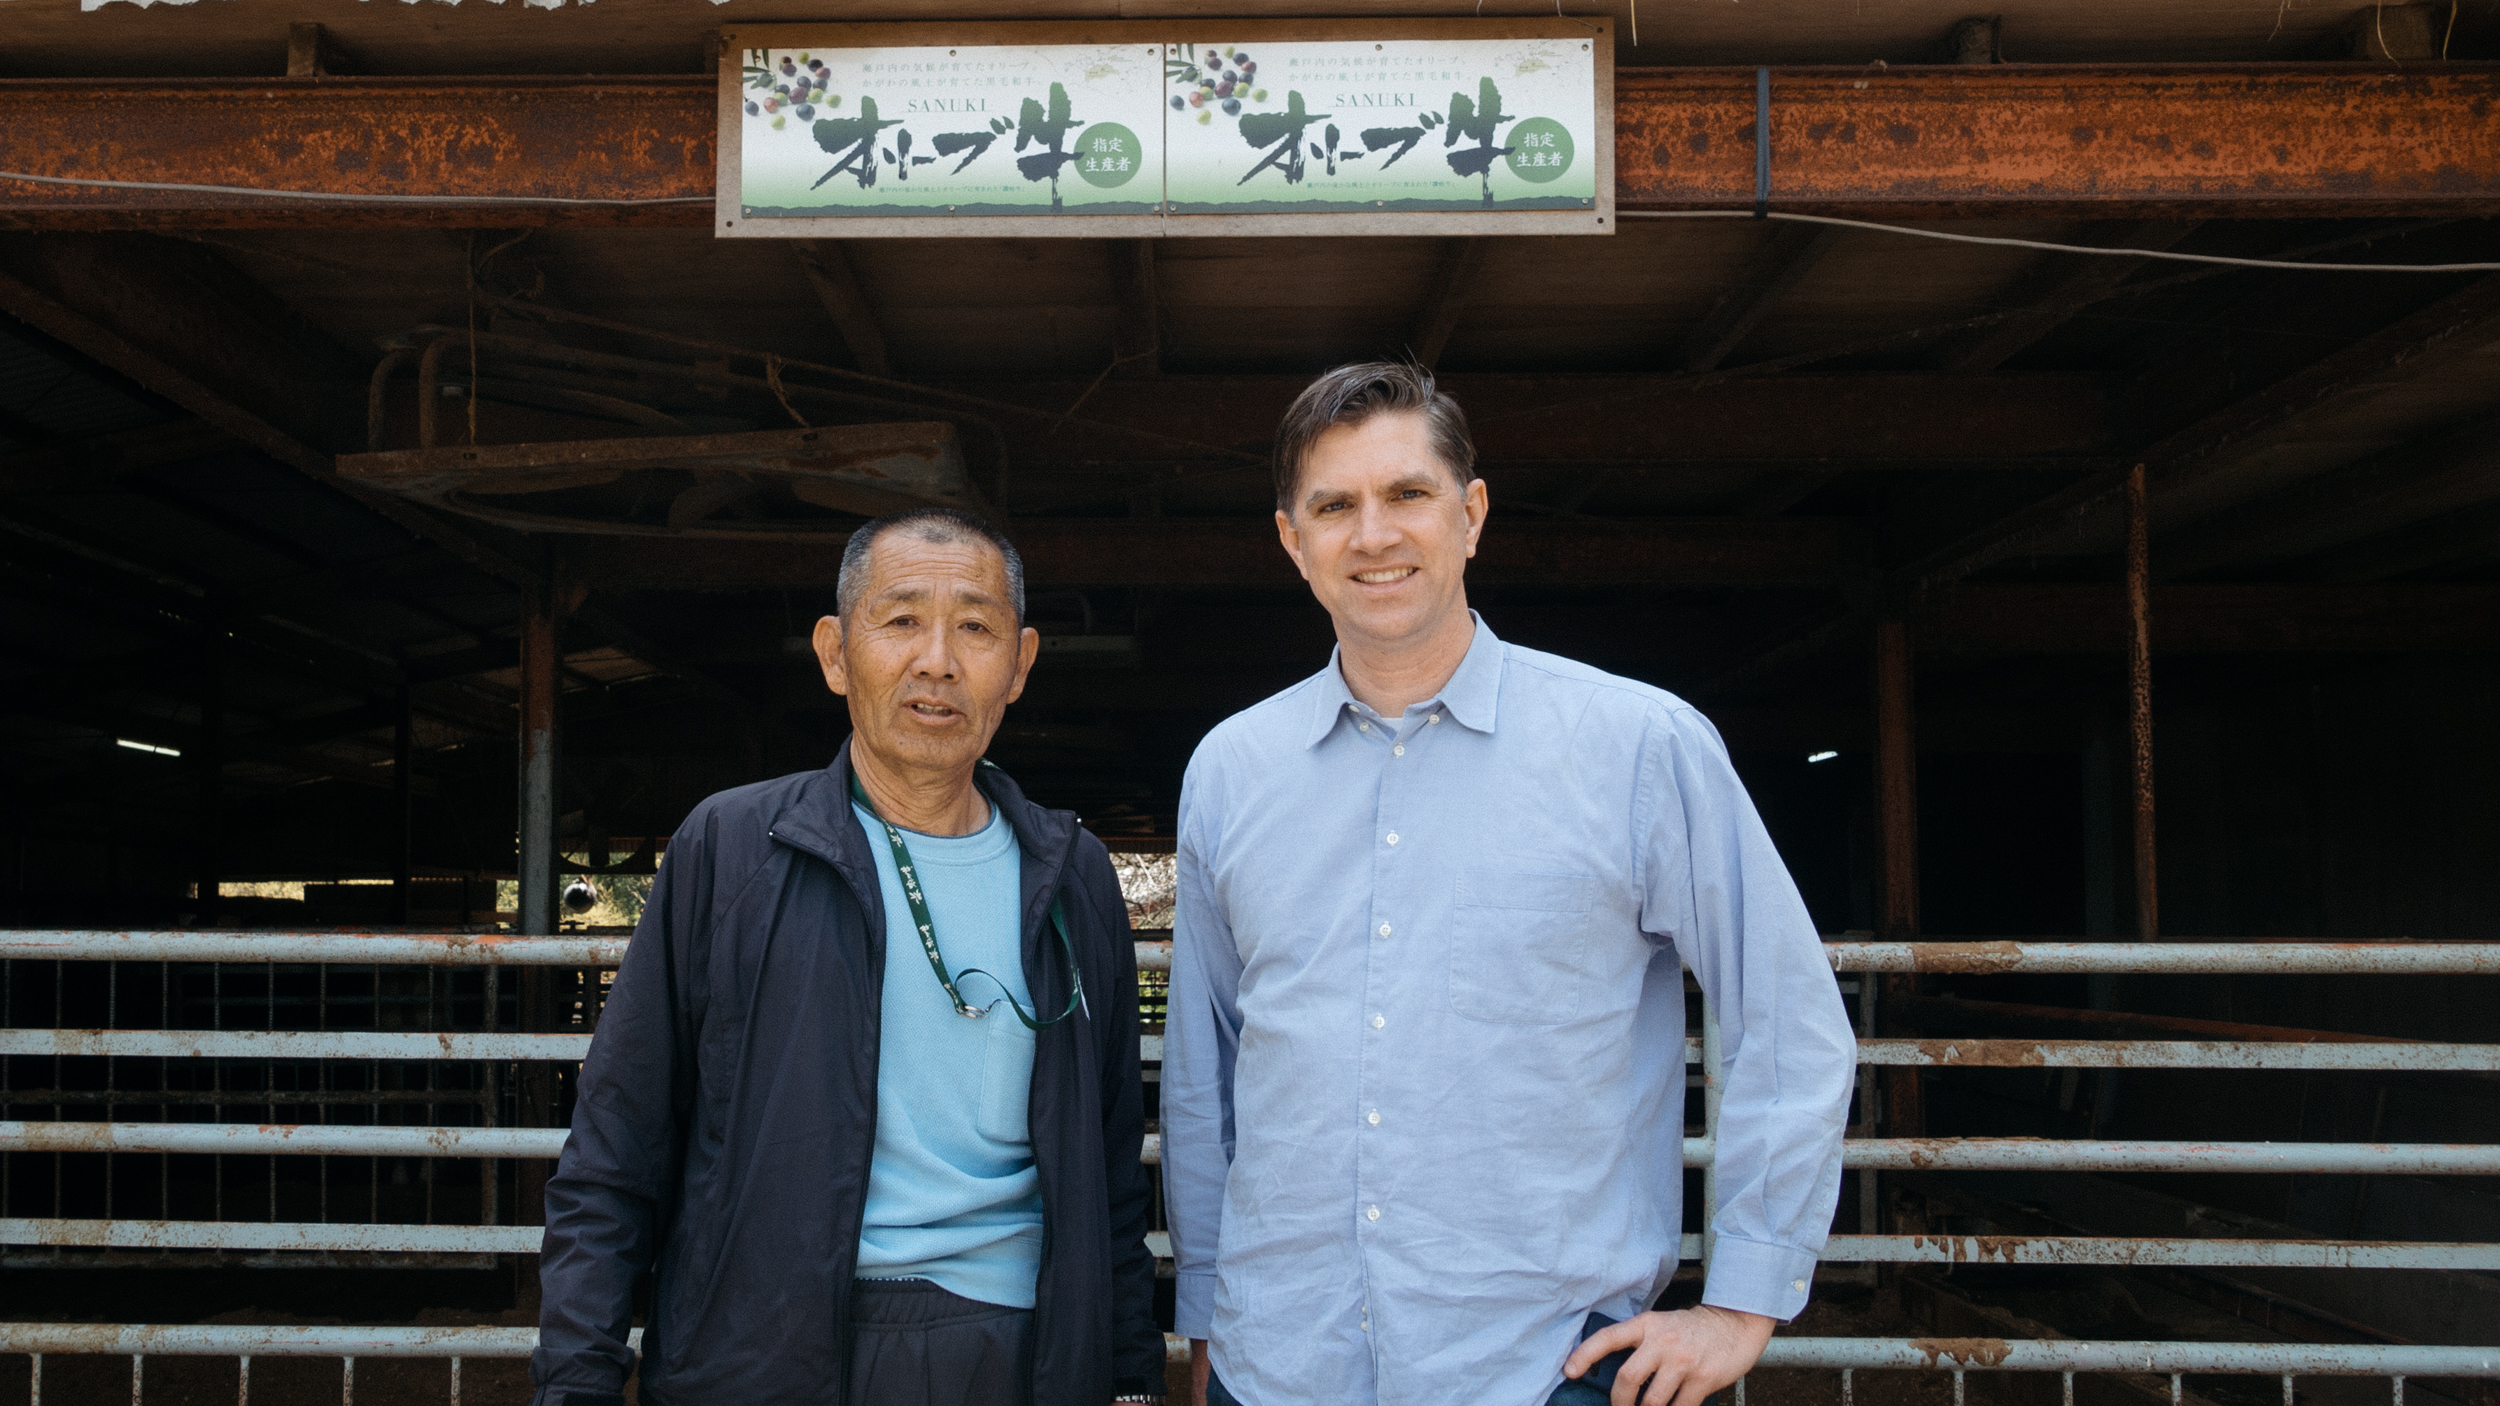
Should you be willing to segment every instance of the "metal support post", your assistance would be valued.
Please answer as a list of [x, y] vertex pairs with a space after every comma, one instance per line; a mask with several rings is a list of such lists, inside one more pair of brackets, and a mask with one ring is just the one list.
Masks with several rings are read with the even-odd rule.
[[[1906, 609], [1898, 601], [1876, 622], [1874, 667], [1876, 731], [1875, 771], [1879, 864], [1878, 935], [1887, 941], [1913, 941], [1919, 932], [1916, 770], [1913, 655]], [[1884, 1093], [1882, 1126], [1893, 1137], [1917, 1137], [1924, 1132], [1920, 1077], [1916, 1069], [1887, 1069], [1881, 1077]], [[1915, 974], [1880, 977], [1888, 1004], [1918, 994]]]
[[[1704, 1078], [1705, 1135], [1715, 1147], [1724, 1087], [1724, 1079], [1720, 1028], [1711, 1004], [1705, 996], [1703, 1003], [1702, 1062]], [[1706, 1281], [1715, 1246], [1715, 1222], [1719, 1203], [1715, 1159], [1702, 1170], [1703, 1201], [1701, 1239], [1702, 1261]]]
[[2133, 854], [2138, 937], [2145, 942], [2156, 940], [2159, 931], [2155, 852], [2155, 825], [2149, 624], [2149, 528], [2145, 466], [2138, 464], [2130, 471], [2126, 491], [2127, 555], [2126, 575], [2129, 628], [2130, 720], [2132, 750]]
[[394, 729], [392, 814], [393, 890], [391, 921], [394, 926], [408, 926], [413, 905], [412, 845], [413, 839], [413, 725], [410, 687], [403, 681], [397, 690]]
[[561, 603], [550, 571], [524, 590], [520, 659], [519, 805], [517, 934], [530, 936], [552, 935], [556, 930], [555, 891], [557, 702]]
[[215, 927], [219, 914], [219, 890], [223, 860], [223, 746], [225, 727], [225, 631], [213, 620], [203, 623], [200, 641], [200, 720], [194, 761], [198, 787], [195, 846], [198, 920], [203, 927]]

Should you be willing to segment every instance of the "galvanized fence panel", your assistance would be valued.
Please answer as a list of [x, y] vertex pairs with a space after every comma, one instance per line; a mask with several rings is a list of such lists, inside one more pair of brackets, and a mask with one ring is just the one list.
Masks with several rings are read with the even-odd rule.
[[[51, 968], [52, 1024], [0, 1029], [0, 1091], [11, 1107], [51, 1105], [51, 1120], [0, 1121], [0, 1152], [209, 1155], [220, 1170], [214, 1217], [118, 1218], [108, 1214], [0, 1217], [0, 1245], [131, 1251], [207, 1251], [278, 1255], [515, 1255], [535, 1252], [539, 1228], [505, 1223], [498, 1164], [542, 1165], [562, 1151], [564, 1127], [506, 1126], [524, 1082], [542, 1102], [552, 1083], [531, 1071], [573, 1066], [586, 1055], [606, 979], [628, 947], [625, 936], [507, 937], [495, 934], [44, 931], [0, 932], [5, 1008], [16, 1019], [21, 963]], [[2500, 1348], [1780, 1337], [1763, 1356], [1763, 1368], [1935, 1370], [1971, 1371], [2151, 1372], [2189, 1373], [2388, 1376], [2446, 1377], [2500, 1376]], [[1825, 947], [1836, 973], [2500, 974], [2500, 943], [2330, 942], [1832, 942]], [[2500, 1175], [2500, 1147], [2464, 1144], [2187, 1142], [1849, 1136], [1842, 1164], [1857, 1171], [2048, 1170]], [[2500, 1271], [2500, 1245], [2298, 1240], [1857, 1234], [1832, 1235], [1823, 1258], [1835, 1264], [2000, 1264]], [[1865, 1037], [1861, 1066], [2423, 1072], [2500, 1074], [2500, 1046], [2413, 1041], [1889, 1039]], [[246, 1358], [254, 1355], [348, 1357], [383, 1356], [451, 1357], [458, 1358], [525, 1356], [536, 1340], [531, 1329], [0, 1324], [0, 1352], [35, 1354], [38, 1394], [41, 1354], [130, 1354], [135, 1396], [146, 1355], [210, 1354]], [[281, 1217], [281, 1159], [367, 1158], [377, 1170], [364, 1220], [335, 1219], [325, 1176], [314, 1221]], [[122, 985], [108, 977], [100, 1025], [69, 1020], [68, 963], [155, 966], [154, 1010], [129, 1020]], [[1707, 1011], [1685, 1054], [1699, 1068], [1703, 1129], [1684, 1143], [1685, 1165], [1703, 1170], [1705, 1227], [1717, 1202], [1712, 1150], [1721, 1074], [1716, 1025]], [[548, 970], [574, 985], [540, 1010], [567, 1009], [574, 1032], [502, 1029], [521, 1015], [507, 970]], [[422, 1222], [384, 1220], [378, 1168], [391, 1158], [428, 1168]], [[227, 1158], [268, 1160], [267, 1220], [229, 1219], [224, 1210]], [[482, 1166], [472, 1224], [436, 1223], [436, 1162]], [[23, 1058], [53, 1062], [46, 1088], [20, 1089], [6, 1069]], [[65, 1118], [66, 1108], [154, 1108], [157, 1121]], [[74, 1061], [103, 1061], [102, 1087], [73, 1087], [61, 1074]], [[1169, 941], [1137, 944], [1140, 971], [1169, 972]], [[154, 1087], [122, 1087], [128, 1060], [154, 1064]], [[1862, 1027], [1872, 1030], [1873, 983], [1853, 980]], [[173, 1081], [185, 1061], [211, 1070], [208, 1088]], [[1708, 1233], [1684, 1236], [1683, 1258], [1708, 1260]], [[363, 986], [334, 987], [338, 968], [364, 970]], [[334, 1014], [362, 1010], [363, 1028], [334, 1028]], [[277, 1110], [313, 1109], [321, 1121], [280, 1121]], [[211, 1029], [180, 1029], [183, 1018], [207, 1010]], [[361, 1111], [363, 1122], [329, 1121], [333, 1107]], [[15, 1204], [0, 1157], [0, 1209]], [[267, 1111], [264, 1121], [230, 1121], [233, 1109]], [[1148, 1135], [1143, 1160], [1160, 1162], [1160, 1137]], [[1160, 1060], [1160, 1036], [1146, 1035], [1142, 1054]]]

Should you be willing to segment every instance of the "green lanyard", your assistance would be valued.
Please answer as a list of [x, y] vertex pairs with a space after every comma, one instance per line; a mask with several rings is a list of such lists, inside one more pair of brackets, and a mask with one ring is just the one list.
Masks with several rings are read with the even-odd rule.
[[[899, 874], [903, 891], [928, 960], [938, 980], [960, 1015], [976, 1019], [988, 1014], [988, 1007], [974, 1007], [963, 998], [941, 955], [935, 935], [932, 915], [917, 879], [915, 867], [901, 831], [882, 816], [864, 790], [854, 770], [850, 778], [850, 797], [884, 827]], [[1050, 914], [1067, 960], [1072, 991], [1066, 1009], [1048, 1020], [1037, 1020], [1016, 999], [997, 975], [977, 968], [966, 968], [961, 976], [985, 975], [1001, 987], [1002, 995], [1020, 1021], [1029, 1029], [1037, 1030], [1066, 1018], [1069, 1014], [1086, 1007], [1082, 983], [1062, 905], [1055, 895]]]

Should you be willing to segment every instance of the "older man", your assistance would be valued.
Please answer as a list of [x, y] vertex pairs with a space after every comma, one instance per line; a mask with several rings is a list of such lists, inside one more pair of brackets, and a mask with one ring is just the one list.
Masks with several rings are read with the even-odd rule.
[[[1323, 1403], [1693, 1406], [1749, 1369], [1774, 1326], [1802, 1308], [1835, 1202], [1854, 1041], [1814, 929], [1714, 730], [1692, 707], [1657, 689], [1502, 641], [1468, 609], [1463, 576], [1489, 509], [1462, 413], [1418, 367], [1368, 363], [1324, 375], [1287, 411], [1274, 452], [1281, 542], [1333, 619], [1339, 645], [1325, 670], [1218, 726], [1191, 761], [1179, 814], [1179, 902], [1162, 1102], [1167, 1200], [1178, 1260], [1178, 1329], [1212, 1345], [1201, 1387], [1218, 1406]], [[1715, 1008], [1727, 1056], [1716, 1152], [1719, 1211], [1701, 1306], [1648, 1312], [1680, 1257], [1686, 969]]]
[[711, 796], [677, 831], [584, 1065], [571, 1138], [548, 1188], [540, 1346], [532, 1364], [539, 1406], [616, 1406], [635, 1357], [627, 1332], [644, 1279], [653, 1280], [641, 1353], [643, 1401], [681, 1406], [1085, 1406], [1162, 1399], [1162, 1338], [1153, 1320], [1133, 939], [1106, 849], [1067, 812], [1038, 808], [981, 756], [1037, 656], [1038, 634], [1023, 625], [1023, 567], [1007, 539], [962, 513], [924, 510], [872, 521], [850, 536], [837, 584], [838, 614], [817, 622], [814, 643], [828, 686], [847, 700], [853, 736], [828, 767]]

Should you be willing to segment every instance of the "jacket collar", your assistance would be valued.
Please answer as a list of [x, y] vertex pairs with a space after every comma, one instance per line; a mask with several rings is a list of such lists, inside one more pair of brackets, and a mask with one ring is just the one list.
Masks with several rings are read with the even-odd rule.
[[[875, 864], [866, 835], [854, 818], [849, 800], [851, 740], [846, 739], [828, 767], [806, 779], [785, 809], [772, 820], [771, 835], [832, 865], [861, 895], [873, 914], [880, 911]], [[985, 798], [1007, 819], [1022, 849], [1023, 926], [1030, 933], [1043, 914], [1073, 853], [1079, 818], [1072, 812], [1045, 808], [1031, 803], [1005, 770], [985, 762], [976, 766], [974, 780]]]

